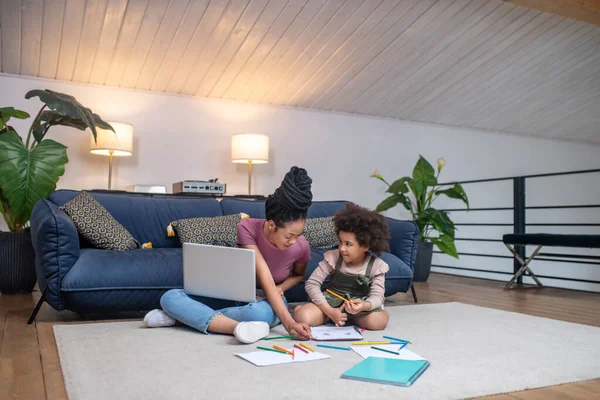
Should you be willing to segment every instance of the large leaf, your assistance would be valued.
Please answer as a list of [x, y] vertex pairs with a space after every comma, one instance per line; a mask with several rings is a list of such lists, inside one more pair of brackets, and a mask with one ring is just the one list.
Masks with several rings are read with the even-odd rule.
[[446, 235], [441, 235], [437, 238], [430, 238], [431, 241], [443, 252], [449, 255], [458, 259], [458, 254], [455, 246], [454, 239]]
[[376, 207], [376, 211], [381, 212], [385, 211], [397, 205], [400, 201], [399, 197], [396, 195], [392, 195], [385, 199]]
[[47, 131], [49, 127], [49, 125], [45, 123], [41, 124], [34, 124], [34, 127], [32, 131], [34, 138], [36, 142], [41, 142]]
[[55, 141], [47, 139], [41, 142], [31, 150], [27, 149], [18, 135], [14, 131], [0, 136], [0, 189], [3, 195], [8, 199], [11, 215], [23, 223], [29, 221], [32, 209], [36, 202], [47, 197], [56, 187], [56, 183], [64, 173], [65, 165], [68, 161], [65, 146]]
[[399, 194], [404, 194], [408, 193], [409, 190], [406, 184], [407, 182], [411, 182], [413, 180], [409, 177], [404, 177], [397, 180], [391, 184], [387, 191], [389, 193]]
[[377, 206], [376, 211], [381, 212], [385, 211], [395, 206], [400, 203], [404, 206], [407, 210], [412, 212], [411, 207], [412, 205], [410, 199], [402, 194], [395, 194], [385, 199]]
[[420, 156], [413, 170], [413, 189], [417, 198], [424, 199], [427, 192], [427, 187], [437, 185], [437, 179], [435, 176], [435, 170], [431, 165], [424, 157]]
[[22, 226], [11, 213], [8, 205], [8, 201], [2, 194], [0, 189], [0, 214], [2, 214], [6, 223], [8, 227], [10, 232], [18, 231], [19, 226]]
[[413, 210], [412, 203], [409, 197], [402, 194], [399, 194], [397, 195], [400, 199], [401, 204], [405, 207], [406, 210], [413, 212]]
[[428, 214], [428, 220], [440, 234], [444, 234], [454, 238], [454, 223], [450, 219], [447, 212], [434, 209], [430, 207]]
[[112, 126], [101, 118], [101, 117], [94, 113], [93, 116], [95, 123], [96, 126], [102, 128], [102, 129], [111, 130], [114, 132], [114, 130]]
[[44, 111], [40, 116], [39, 120], [34, 123], [33, 132], [34, 139], [38, 142], [42, 141], [46, 133], [51, 126], [60, 125], [72, 127], [84, 131], [88, 128], [85, 122], [80, 119], [71, 118], [56, 111], [52, 110], [50, 111]]
[[453, 187], [445, 190], [441, 190], [436, 192], [436, 194], [443, 194], [451, 198], [462, 200], [467, 206], [468, 209], [469, 207], [469, 203], [468, 198], [463, 188], [459, 183], [455, 183]]
[[34, 97], [39, 97], [42, 102], [46, 104], [48, 108], [55, 110], [62, 115], [74, 120], [79, 120], [92, 131], [94, 138], [96, 138], [96, 126], [105, 127], [114, 131], [110, 125], [98, 116], [92, 113], [90, 109], [85, 107], [72, 96], [66, 94], [55, 92], [47, 89], [45, 90], [33, 90], [28, 92], [25, 97], [27, 99]]
[[5, 107], [0, 109], [0, 130], [4, 129], [4, 123], [7, 123], [11, 117], [21, 119], [26, 119], [30, 117], [28, 113], [24, 111], [15, 109], [14, 107]]
[[50, 125], [63, 125], [72, 127], [76, 128], [80, 130], [86, 130], [87, 126], [84, 121], [79, 119], [75, 119], [69, 116], [61, 114], [58, 112], [53, 110], [51, 111], [44, 111], [40, 116], [40, 121], [41, 121]]

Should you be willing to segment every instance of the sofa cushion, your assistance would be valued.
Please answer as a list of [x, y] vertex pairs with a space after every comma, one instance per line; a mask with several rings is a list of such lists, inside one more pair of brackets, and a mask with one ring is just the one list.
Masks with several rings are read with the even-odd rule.
[[263, 219], [266, 217], [265, 212], [265, 201], [259, 200], [240, 199], [232, 198], [225, 198], [221, 200], [220, 205], [221, 206], [223, 215], [237, 214], [242, 213], [248, 214], [252, 218]]
[[339, 243], [339, 240], [332, 217], [315, 218], [307, 218], [303, 235], [307, 240], [309, 244], [312, 248], [323, 249], [329, 249], [337, 247]]
[[140, 247], [139, 242], [119, 223], [114, 218], [106, 209], [87, 192], [83, 192], [58, 208], [65, 211], [71, 218], [80, 234], [90, 243], [96, 247], [102, 249], [123, 251], [132, 250]]
[[222, 216], [184, 219], [173, 221], [170, 225], [177, 234], [181, 243], [189, 242], [190, 243], [207, 244], [217, 246], [235, 247], [237, 244], [237, 226], [243, 219], [248, 218], [248, 214], [243, 213]]
[[167, 289], [183, 286], [182, 269], [182, 248], [153, 248], [151, 249], [139, 249], [126, 252], [111, 251], [96, 249], [81, 249], [79, 258], [63, 279], [61, 292], [82, 292], [105, 291], [129, 289]]
[[314, 201], [309, 208], [307, 218], [317, 218], [333, 216], [336, 212], [344, 208], [347, 203], [346, 201]]
[[394, 254], [385, 252], [379, 257], [388, 264], [390, 269], [386, 274], [385, 287], [385, 296], [390, 296], [399, 292], [407, 292], [410, 288], [413, 278], [413, 273], [410, 267], [403, 261]]
[[[110, 212], [115, 219], [121, 224], [141, 243], [152, 242], [154, 248], [173, 247], [181, 247], [180, 241], [175, 237], [167, 237], [165, 230], [169, 223], [175, 220], [187, 218], [218, 216], [222, 215], [221, 208], [217, 199], [194, 196], [180, 196], [123, 192], [89, 191], [92, 196]], [[50, 201], [59, 206], [74, 198], [82, 192], [71, 190], [59, 190], [52, 193], [49, 197]], [[86, 247], [84, 242], [81, 247]]]

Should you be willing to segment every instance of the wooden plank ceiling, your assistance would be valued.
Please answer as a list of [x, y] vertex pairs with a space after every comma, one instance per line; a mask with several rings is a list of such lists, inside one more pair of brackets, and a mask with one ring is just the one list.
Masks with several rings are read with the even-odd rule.
[[597, 1], [565, 1], [578, 9], [579, 14], [546, 6], [555, 2], [481, 0], [86, 0], [0, 0], [0, 72], [138, 89], [368, 115], [533, 136], [600, 143], [600, 31]]

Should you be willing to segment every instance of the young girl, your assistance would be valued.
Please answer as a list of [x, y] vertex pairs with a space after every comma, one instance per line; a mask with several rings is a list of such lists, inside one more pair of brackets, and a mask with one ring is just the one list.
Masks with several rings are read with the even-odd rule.
[[[314, 326], [325, 324], [331, 319], [338, 327], [349, 323], [370, 330], [382, 330], [386, 327], [389, 317], [388, 312], [383, 310], [385, 286], [385, 274], [389, 269], [389, 265], [373, 254], [381, 255], [381, 252], [389, 250], [389, 228], [381, 214], [350, 203], [334, 216], [334, 224], [339, 237], [339, 248], [325, 253], [324, 258], [304, 285], [311, 302], [294, 309], [294, 320]], [[321, 287], [327, 275], [331, 276], [327, 288], [328, 289], [352, 302], [353, 306], [325, 291], [321, 293]]]

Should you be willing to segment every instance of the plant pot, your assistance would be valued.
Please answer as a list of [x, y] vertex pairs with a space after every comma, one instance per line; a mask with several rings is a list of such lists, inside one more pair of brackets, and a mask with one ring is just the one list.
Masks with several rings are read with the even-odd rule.
[[0, 292], [3, 294], [18, 294], [31, 293], [36, 282], [35, 263], [35, 254], [33, 249], [29, 232], [0, 232]]
[[433, 250], [433, 242], [420, 242], [418, 246], [414, 270], [414, 282], [426, 282], [429, 276], [431, 267]]

